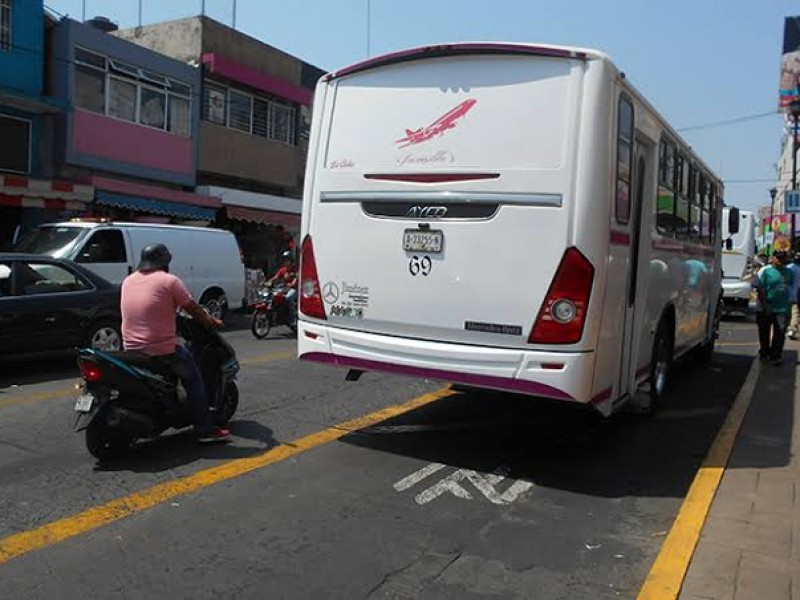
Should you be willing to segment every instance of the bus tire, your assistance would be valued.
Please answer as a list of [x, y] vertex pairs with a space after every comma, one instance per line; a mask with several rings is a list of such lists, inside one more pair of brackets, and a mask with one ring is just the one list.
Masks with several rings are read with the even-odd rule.
[[699, 360], [701, 364], [707, 364], [711, 363], [714, 355], [716, 341], [719, 336], [720, 323], [725, 309], [722, 299], [719, 299], [715, 312], [710, 339], [701, 345], [699, 349]]
[[653, 349], [650, 367], [650, 394], [651, 400], [654, 405], [660, 404], [666, 395], [669, 388], [669, 380], [672, 368], [673, 350], [673, 346], [672, 335], [666, 322], [662, 320], [657, 327], [653, 345]]

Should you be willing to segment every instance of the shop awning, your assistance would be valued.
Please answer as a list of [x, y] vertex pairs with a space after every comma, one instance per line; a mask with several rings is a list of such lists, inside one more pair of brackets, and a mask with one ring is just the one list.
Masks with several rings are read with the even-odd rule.
[[0, 175], [0, 205], [13, 207], [36, 208], [51, 210], [85, 210], [85, 203], [92, 202], [94, 195], [94, 188], [90, 185], [77, 184], [68, 181], [44, 179], [35, 179], [19, 175]]
[[276, 225], [282, 225], [286, 227], [299, 227], [300, 223], [300, 215], [295, 214], [261, 210], [251, 208], [227, 205], [226, 210], [227, 216], [232, 219], [247, 221], [258, 223]]
[[96, 194], [96, 202], [102, 204], [138, 211], [172, 216], [196, 220], [212, 221], [216, 215], [216, 209], [192, 205], [112, 193], [98, 190]]

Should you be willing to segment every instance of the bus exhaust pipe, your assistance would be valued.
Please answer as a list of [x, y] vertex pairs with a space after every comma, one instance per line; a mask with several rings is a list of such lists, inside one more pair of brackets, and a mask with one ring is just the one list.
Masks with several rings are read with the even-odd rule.
[[359, 381], [364, 372], [363, 370], [349, 369], [345, 377], [345, 381], [352, 382]]

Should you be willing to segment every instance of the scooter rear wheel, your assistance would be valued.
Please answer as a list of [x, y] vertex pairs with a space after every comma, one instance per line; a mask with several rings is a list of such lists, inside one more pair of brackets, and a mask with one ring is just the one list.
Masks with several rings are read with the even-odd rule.
[[132, 438], [114, 431], [106, 424], [104, 419], [101, 417], [93, 420], [85, 431], [85, 440], [87, 449], [91, 455], [100, 460], [107, 460], [119, 457], [129, 449], [133, 442]]
[[239, 394], [238, 387], [235, 382], [231, 381], [227, 385], [220, 405], [218, 409], [214, 414], [214, 421], [216, 426], [225, 426], [234, 415], [238, 407], [239, 399]]
[[251, 318], [251, 331], [256, 339], [265, 339], [269, 333], [271, 326], [268, 313], [264, 311], [255, 311]]

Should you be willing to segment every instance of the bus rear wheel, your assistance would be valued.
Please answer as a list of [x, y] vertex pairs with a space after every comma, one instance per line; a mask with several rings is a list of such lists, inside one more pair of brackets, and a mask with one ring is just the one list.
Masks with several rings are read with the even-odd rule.
[[673, 352], [672, 343], [672, 337], [666, 323], [663, 321], [659, 323], [654, 340], [653, 350], [650, 367], [650, 391], [651, 401], [656, 405], [660, 403], [666, 395], [668, 390], [670, 377], [672, 368], [672, 356]]

